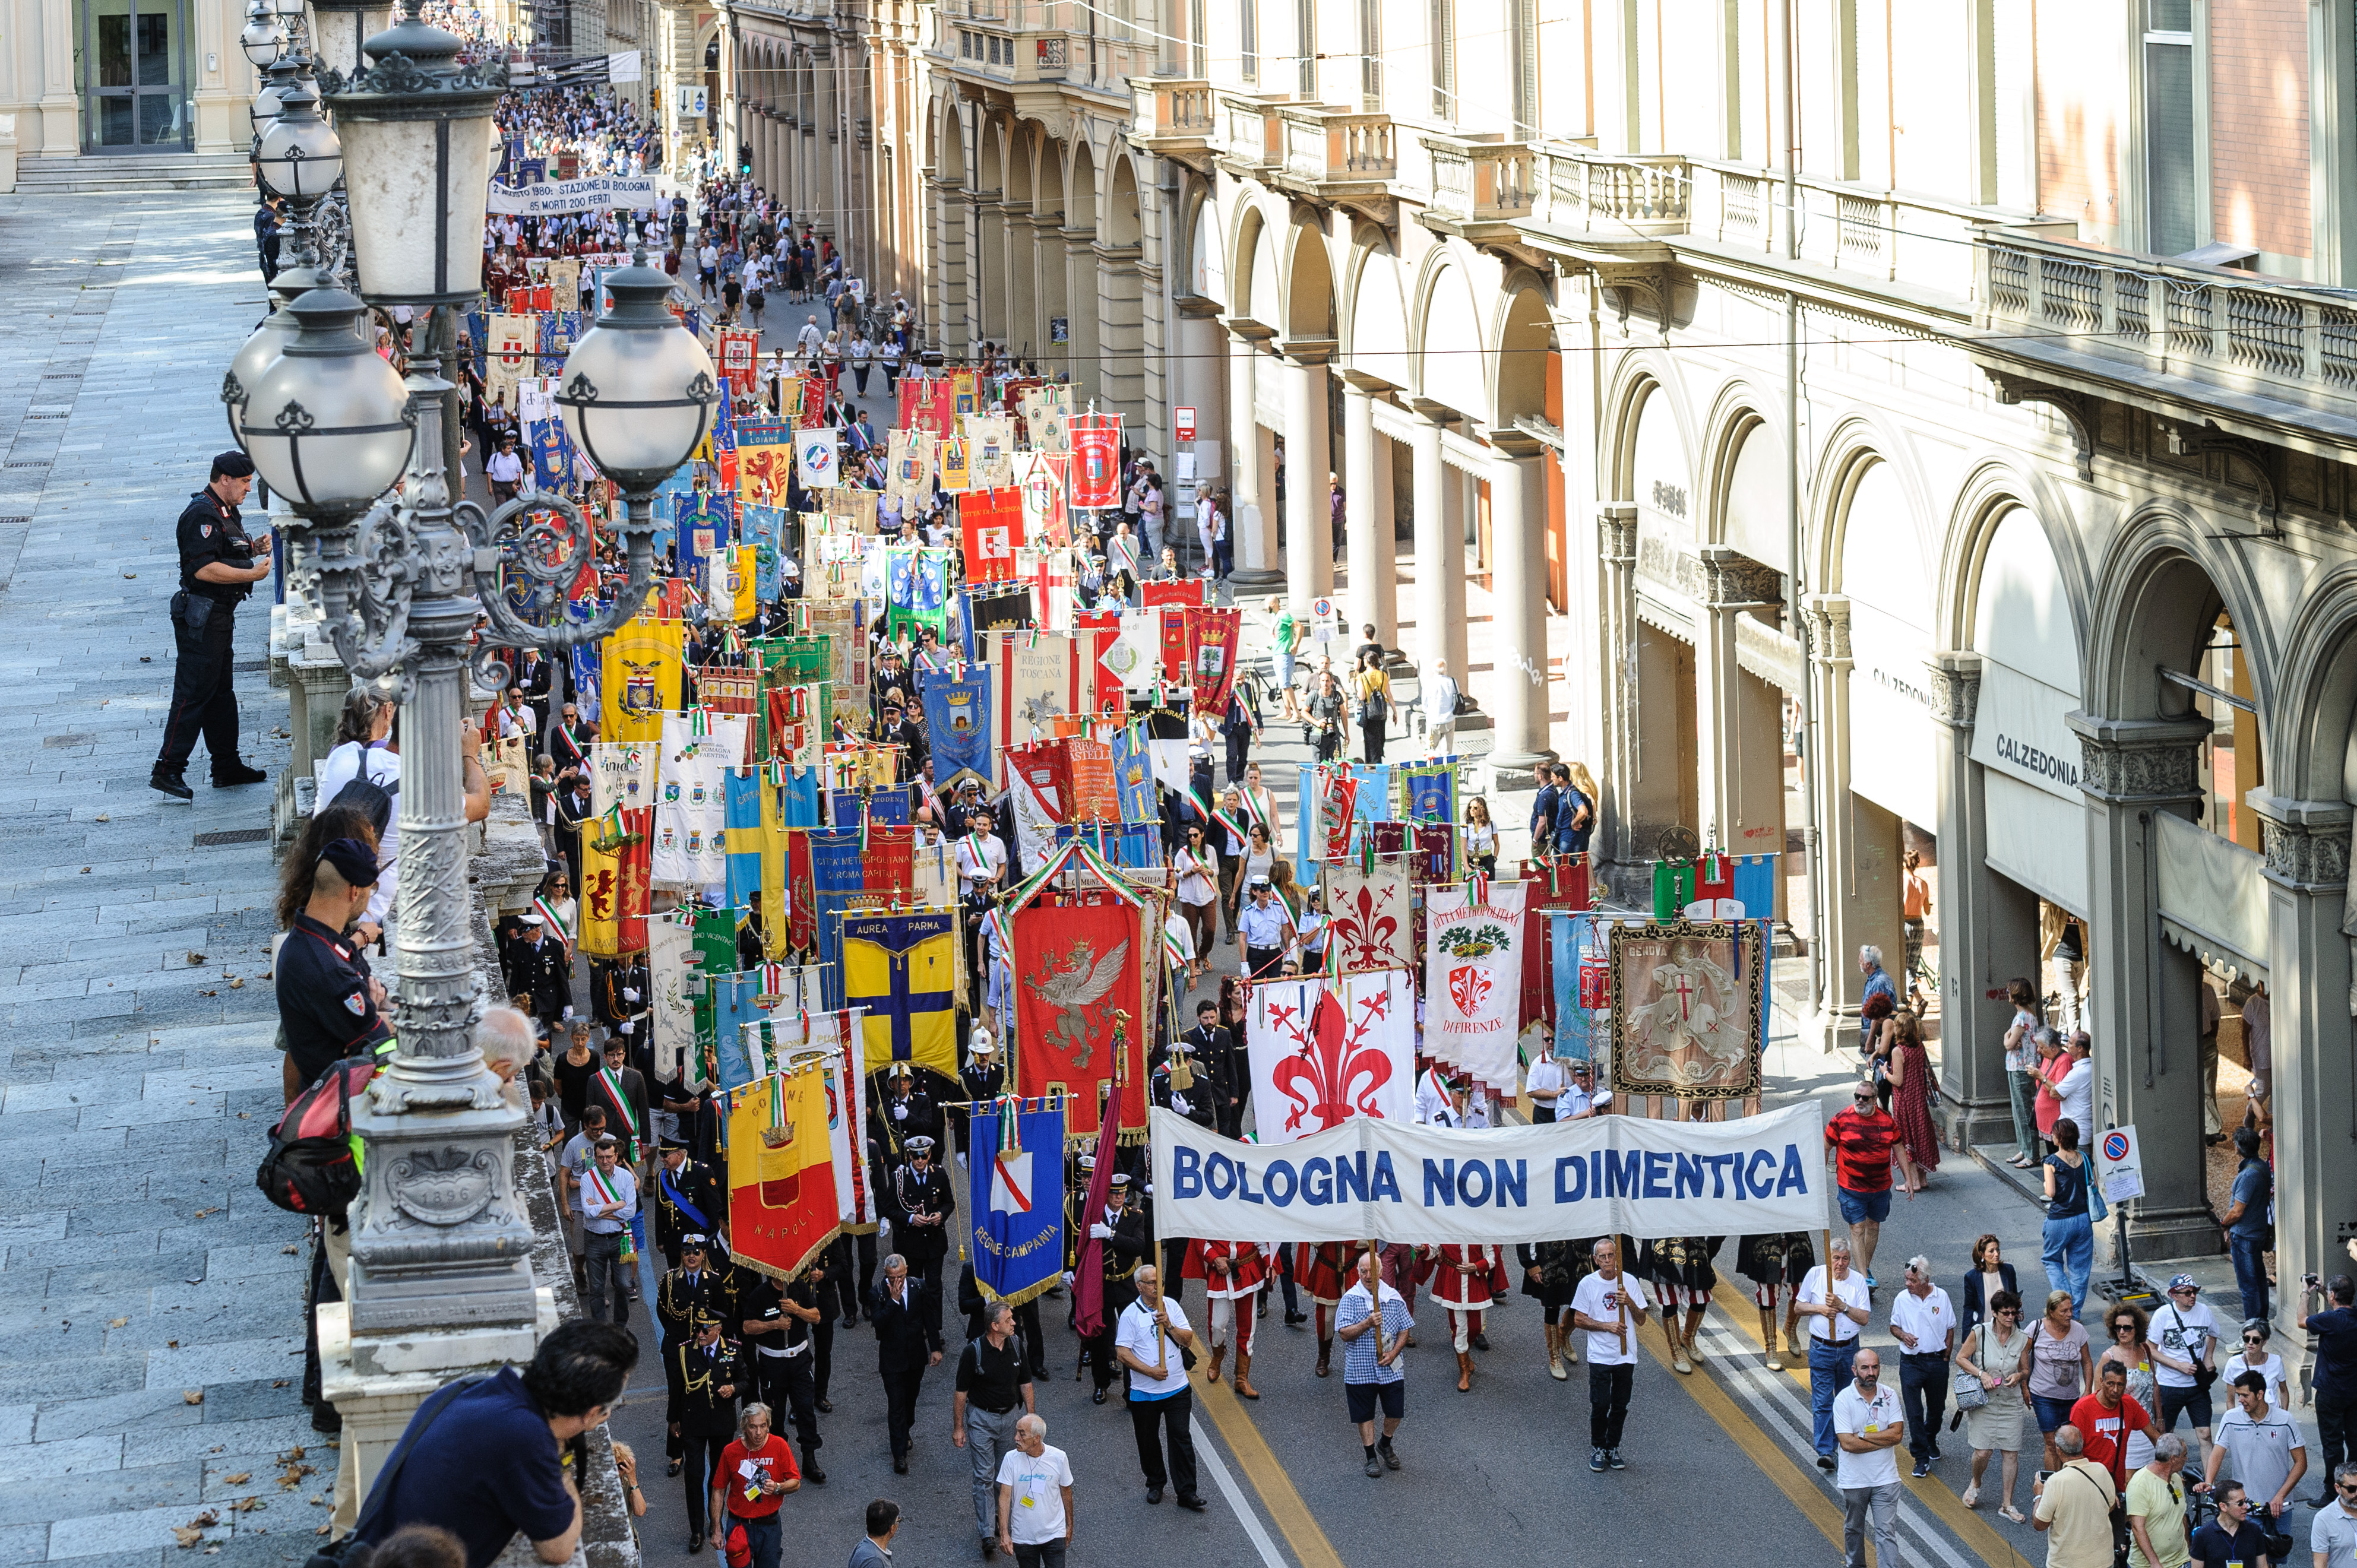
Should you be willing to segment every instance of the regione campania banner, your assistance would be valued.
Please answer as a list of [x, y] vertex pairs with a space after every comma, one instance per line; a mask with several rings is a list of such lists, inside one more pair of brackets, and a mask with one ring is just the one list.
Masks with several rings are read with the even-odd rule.
[[1159, 1230], [1165, 1237], [1249, 1237], [1281, 1243], [1362, 1237], [1404, 1243], [1509, 1243], [1616, 1233], [1641, 1236], [1734, 1235], [1821, 1230], [1828, 1219], [1821, 1107], [1811, 1101], [1774, 1112], [1718, 1122], [1687, 1122], [1614, 1116], [1493, 1130], [1445, 1129], [1361, 1116], [1293, 1143], [1260, 1145], [1230, 1140], [1157, 1106], [1151, 1120], [1153, 1176]]

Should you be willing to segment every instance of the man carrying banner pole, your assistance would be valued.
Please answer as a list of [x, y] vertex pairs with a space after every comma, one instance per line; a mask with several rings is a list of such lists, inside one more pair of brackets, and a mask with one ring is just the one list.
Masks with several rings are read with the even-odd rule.
[[[1356, 1281], [1341, 1298], [1336, 1313], [1336, 1334], [1345, 1342], [1344, 1383], [1350, 1417], [1357, 1425], [1364, 1455], [1366, 1475], [1372, 1479], [1402, 1467], [1393, 1444], [1405, 1410], [1405, 1372], [1400, 1363], [1414, 1320], [1399, 1293], [1379, 1279], [1376, 1244], [1362, 1242], [1355, 1261]], [[1374, 1423], [1378, 1404], [1383, 1415], [1382, 1435], [1378, 1441]]]

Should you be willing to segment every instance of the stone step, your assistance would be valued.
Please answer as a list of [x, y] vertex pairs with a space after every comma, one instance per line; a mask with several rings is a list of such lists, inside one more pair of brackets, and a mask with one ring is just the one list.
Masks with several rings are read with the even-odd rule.
[[242, 154], [214, 155], [127, 155], [119, 156], [38, 157], [23, 159], [18, 165], [16, 192], [20, 194], [134, 194], [188, 190], [231, 190], [251, 188], [253, 177], [249, 162]]

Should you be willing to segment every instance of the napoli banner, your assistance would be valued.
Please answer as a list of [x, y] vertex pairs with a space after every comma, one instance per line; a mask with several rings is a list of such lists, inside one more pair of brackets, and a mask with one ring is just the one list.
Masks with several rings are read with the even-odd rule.
[[958, 676], [940, 671], [924, 672], [919, 677], [923, 711], [935, 767], [935, 785], [945, 791], [971, 777], [986, 788], [991, 785], [992, 711], [992, 671], [986, 667], [976, 667], [969, 673]]
[[1247, 1041], [1260, 1142], [1278, 1144], [1322, 1133], [1356, 1115], [1405, 1122], [1415, 1120], [1415, 1004], [1411, 977], [1405, 970], [1389, 970], [1329, 982], [1315, 978], [1263, 983], [1250, 990]]
[[1609, 1116], [1493, 1130], [1444, 1129], [1361, 1116], [1292, 1144], [1254, 1144], [1230, 1140], [1157, 1106], [1153, 1112], [1151, 1148], [1158, 1230], [1165, 1237], [1248, 1237], [1283, 1243], [1358, 1236], [1409, 1244], [1510, 1243], [1613, 1233], [1650, 1236], [1753, 1234], [1821, 1230], [1826, 1223], [1830, 1180], [1824, 1162], [1822, 1108], [1811, 1101], [1775, 1112], [1713, 1123]]
[[996, 1112], [977, 1105], [970, 1123], [968, 1223], [970, 1233], [968, 1251], [984, 1300], [1022, 1303], [1041, 1294], [1060, 1281], [1063, 1260], [1064, 1113], [1061, 1100], [998, 1101]]
[[[1485, 879], [1426, 891], [1426, 1053], [1471, 1074], [1480, 1083], [1511, 1092], [1515, 1089], [1521, 996], [1522, 932], [1527, 891], [1522, 883], [1497, 883]], [[1700, 1233], [1654, 1231], [1644, 1234]]]

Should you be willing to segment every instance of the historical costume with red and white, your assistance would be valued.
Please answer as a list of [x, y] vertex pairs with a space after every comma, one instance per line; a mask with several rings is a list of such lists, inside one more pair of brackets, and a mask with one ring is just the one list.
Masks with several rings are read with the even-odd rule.
[[1297, 1286], [1313, 1300], [1313, 1326], [1318, 1349], [1316, 1376], [1329, 1376], [1334, 1307], [1355, 1279], [1355, 1256], [1360, 1245], [1347, 1240], [1297, 1244], [1294, 1265]]
[[1233, 1387], [1241, 1398], [1258, 1399], [1249, 1379], [1259, 1294], [1266, 1284], [1274, 1249], [1258, 1242], [1196, 1240], [1189, 1243], [1180, 1272], [1182, 1278], [1202, 1279], [1209, 1302], [1209, 1337], [1211, 1350], [1205, 1380], [1217, 1382], [1232, 1337], [1236, 1354]]
[[1431, 1294], [1447, 1310], [1459, 1371], [1458, 1391], [1470, 1390], [1474, 1348], [1488, 1348], [1483, 1330], [1484, 1316], [1493, 1298], [1503, 1295], [1509, 1288], [1501, 1248], [1495, 1244], [1443, 1243], [1433, 1249], [1420, 1268]]
[[[1662, 1316], [1673, 1369], [1682, 1374], [1691, 1374], [1701, 1352], [1695, 1339], [1718, 1277], [1713, 1260], [1724, 1241], [1724, 1237], [1677, 1237], [1646, 1240], [1642, 1246], [1636, 1273], [1655, 1285], [1662, 1304]], [[1681, 1306], [1685, 1313], [1682, 1333], [1678, 1314]]]

